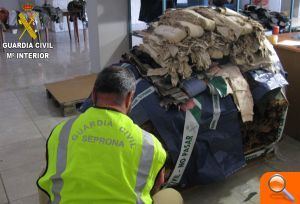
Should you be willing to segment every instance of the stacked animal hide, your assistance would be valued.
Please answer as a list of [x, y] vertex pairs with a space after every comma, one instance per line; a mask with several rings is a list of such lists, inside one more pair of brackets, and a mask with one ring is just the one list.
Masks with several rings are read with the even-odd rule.
[[221, 86], [225, 86], [228, 92], [219, 94], [222, 98], [231, 94], [238, 109], [241, 113], [242, 121], [245, 122], [253, 121], [254, 109], [254, 104], [251, 91], [248, 84], [243, 75], [251, 70], [264, 69], [271, 73], [279, 73], [282, 67], [278, 66], [279, 60], [272, 46], [265, 37], [263, 27], [257, 22], [247, 17], [241, 15], [231, 10], [223, 8], [197, 7], [191, 7], [185, 9], [171, 10], [167, 11], [165, 15], [161, 16], [160, 20], [151, 25], [140, 46], [134, 48], [131, 53], [126, 54], [125, 58], [136, 65], [142, 75], [150, 80], [161, 97], [161, 106], [168, 108], [174, 105], [179, 108], [208, 87], [212, 95], [215, 89], [210, 87], [212, 82], [217, 76], [222, 78]]
[[226, 58], [232, 63], [239, 66], [243, 72], [252, 69], [256, 69], [262, 66], [265, 67], [271, 64], [267, 57], [269, 53], [264, 43], [265, 38], [263, 28], [260, 24], [229, 9], [217, 9], [201, 7], [192, 7], [190, 8], [168, 11], [161, 17], [159, 21], [152, 24], [148, 34], [144, 38], [144, 43], [140, 45], [139, 50], [148, 54], [152, 57], [157, 64], [168, 70], [166, 74], [171, 76], [171, 82], [174, 87], [182, 80], [187, 79], [192, 76], [193, 71], [204, 71], [210, 68], [213, 62]]

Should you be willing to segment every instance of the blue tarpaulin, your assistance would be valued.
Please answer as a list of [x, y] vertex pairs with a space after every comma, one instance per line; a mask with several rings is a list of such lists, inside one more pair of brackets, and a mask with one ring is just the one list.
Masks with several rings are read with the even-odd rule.
[[[186, 187], [201, 184], [205, 184], [222, 180], [245, 165], [241, 133], [240, 128], [240, 116], [231, 96], [220, 99], [221, 109], [221, 115], [216, 130], [212, 130], [209, 128], [213, 115], [213, 107], [212, 98], [208, 90], [199, 95], [202, 107], [202, 111], [198, 136], [192, 155], [185, 172], [181, 180], [180, 185]], [[181, 146], [185, 119], [185, 112], [174, 109], [165, 110], [160, 105], [160, 100], [158, 94], [154, 92], [138, 103], [131, 112], [130, 116], [139, 126], [150, 120], [159, 134], [160, 138], [165, 145], [174, 165], [179, 155]], [[152, 86], [147, 80], [143, 79], [137, 84], [136, 96]]]
[[[190, 187], [195, 185], [212, 183], [224, 179], [245, 166], [245, 160], [241, 130], [241, 117], [237, 108], [231, 95], [220, 97], [220, 113], [215, 129], [211, 129], [211, 123], [214, 115], [213, 98], [208, 88], [197, 95], [202, 108], [198, 134], [192, 154], [179, 184], [182, 187]], [[141, 77], [134, 65], [124, 63], [114, 64], [129, 69], [134, 72], [137, 82], [135, 96], [136, 101], [130, 115], [134, 122], [140, 126], [150, 121], [158, 133], [158, 137], [164, 145], [173, 164], [175, 165], [179, 156], [181, 149], [186, 112], [173, 108], [166, 110], [160, 106], [160, 97], [150, 82]], [[267, 94], [271, 92], [287, 85], [287, 82], [281, 74], [273, 74], [264, 70], [249, 71], [246, 75], [256, 104]], [[81, 110], [83, 111], [93, 104], [89, 98], [84, 104]]]

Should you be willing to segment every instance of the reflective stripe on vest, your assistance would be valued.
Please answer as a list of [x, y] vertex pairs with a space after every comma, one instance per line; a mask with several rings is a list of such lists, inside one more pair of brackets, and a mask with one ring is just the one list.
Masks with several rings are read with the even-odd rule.
[[142, 153], [139, 164], [137, 178], [135, 189], [135, 190], [137, 197], [137, 204], [139, 204], [144, 203], [141, 198], [142, 192], [147, 182], [147, 180], [151, 167], [153, 159], [154, 149], [154, 144], [153, 139], [150, 133], [146, 132], [147, 131], [142, 130], [143, 134], [143, 138]]
[[53, 183], [52, 191], [54, 195], [54, 200], [53, 204], [59, 204], [59, 203], [61, 199], [60, 193], [62, 189], [63, 185], [63, 180], [61, 177], [62, 174], [66, 168], [67, 158], [67, 153], [68, 141], [71, 129], [74, 122], [77, 118], [78, 117], [75, 117], [66, 122], [61, 131], [59, 137], [59, 142], [57, 152], [57, 156], [56, 173], [51, 179]]

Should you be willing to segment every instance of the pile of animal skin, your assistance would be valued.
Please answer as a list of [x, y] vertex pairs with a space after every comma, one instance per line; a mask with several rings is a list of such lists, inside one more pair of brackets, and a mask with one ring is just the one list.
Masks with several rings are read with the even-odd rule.
[[[288, 104], [282, 90], [288, 84], [285, 79], [284, 72], [278, 57], [273, 47], [265, 37], [263, 26], [257, 21], [226, 8], [200, 7], [192, 7], [168, 11], [156, 22], [152, 23], [144, 34], [143, 43], [133, 48], [131, 52], [124, 55], [123, 58], [131, 63], [136, 65], [141, 75], [152, 83], [160, 97], [160, 105], [167, 109], [174, 108], [182, 110], [191, 99], [208, 89], [212, 96], [217, 95], [221, 98], [231, 95], [238, 110], [241, 114], [242, 133], [243, 133], [245, 152], [263, 144], [269, 144], [280, 137], [280, 130], [283, 125], [284, 117]], [[258, 101], [254, 101], [260, 97], [256, 92], [256, 85], [251, 86], [250, 79], [263, 87], [267, 87], [273, 95], [264, 97]]]

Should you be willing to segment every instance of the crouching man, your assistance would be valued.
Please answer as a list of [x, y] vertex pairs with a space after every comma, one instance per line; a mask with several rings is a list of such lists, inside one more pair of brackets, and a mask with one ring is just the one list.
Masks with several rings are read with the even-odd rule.
[[158, 189], [164, 181], [164, 165], [166, 158], [166, 153], [161, 144], [156, 137], [137, 126], [127, 115], [130, 111], [135, 89], [135, 79], [133, 74], [127, 69], [112, 66], [105, 69], [98, 75], [92, 95], [94, 106], [90, 108], [84, 113], [60, 124], [52, 131], [47, 143], [47, 168], [37, 182], [40, 192], [40, 203], [69, 204], [102, 203], [107, 204], [154, 203], [166, 203], [179, 204], [183, 203], [182, 198], [179, 193], [172, 189], [162, 190], [152, 197], [150, 193], [152, 189]]

